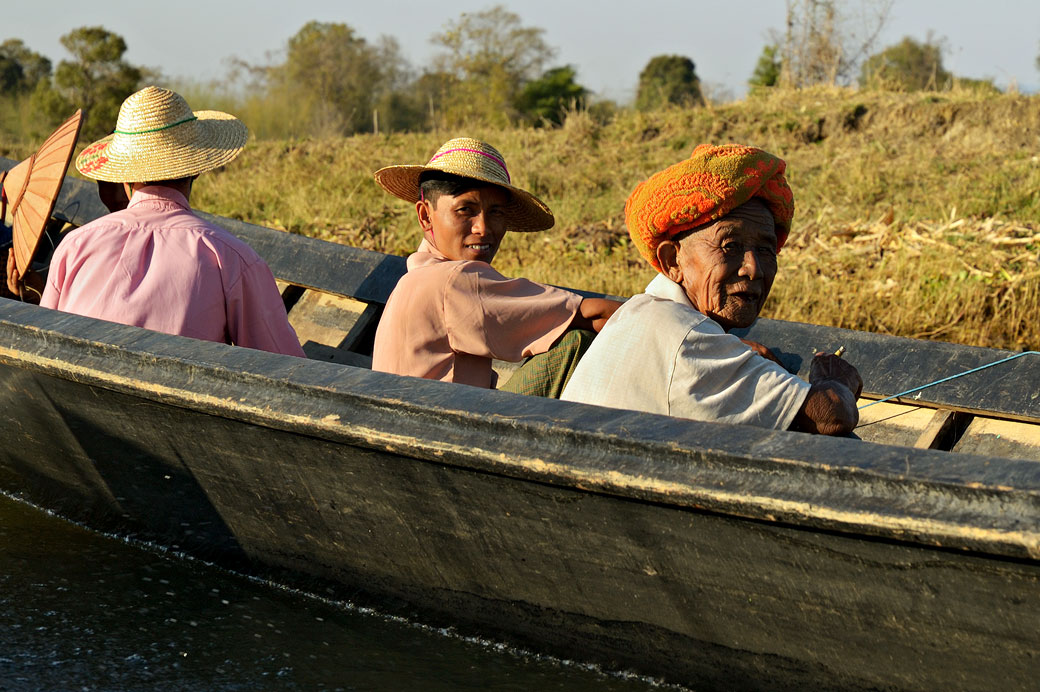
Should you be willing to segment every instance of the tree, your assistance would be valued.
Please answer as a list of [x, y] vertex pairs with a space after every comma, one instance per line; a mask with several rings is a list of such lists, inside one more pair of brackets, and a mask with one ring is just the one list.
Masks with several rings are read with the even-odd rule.
[[0, 94], [7, 94], [19, 91], [23, 80], [23, 71], [19, 63], [3, 55], [0, 55]]
[[268, 75], [275, 98], [296, 104], [305, 131], [329, 134], [350, 134], [367, 127], [371, 122], [374, 92], [380, 80], [376, 51], [347, 24], [310, 21], [288, 40], [286, 63], [270, 68]]
[[46, 113], [56, 120], [68, 116], [77, 108], [83, 108], [85, 119], [83, 130], [85, 137], [96, 137], [111, 132], [114, 128], [121, 102], [138, 88], [142, 75], [141, 70], [125, 62], [122, 57], [127, 48], [124, 38], [101, 27], [81, 27], [66, 34], [59, 39], [75, 60], [60, 62], [53, 76], [53, 89], [44, 82], [40, 83], [33, 97]]
[[786, 86], [801, 87], [816, 84], [847, 84], [853, 79], [860, 64], [872, 51], [880, 33], [887, 22], [892, 0], [859, 0], [857, 9], [853, 0], [787, 0], [786, 30], [781, 44], [780, 55], [782, 68], [780, 82]]
[[[369, 43], [346, 24], [311, 21], [288, 40], [285, 63], [265, 68], [269, 98], [295, 104], [296, 121], [288, 128], [292, 134], [340, 135], [372, 130], [376, 106], [391, 107], [395, 101], [387, 96], [407, 83], [409, 69], [395, 40], [385, 37], [376, 44]], [[384, 113], [382, 119], [388, 123], [394, 121], [390, 113]]]
[[524, 87], [517, 100], [517, 109], [536, 124], [546, 122], [557, 125], [562, 124], [566, 109], [583, 106], [589, 91], [575, 81], [576, 71], [571, 65], [549, 69], [538, 79], [528, 82]]
[[900, 43], [890, 46], [881, 52], [871, 56], [862, 66], [859, 81], [862, 86], [879, 85], [909, 91], [947, 88], [953, 76], [944, 69], [942, 62], [942, 46], [937, 42], [932, 40], [931, 36], [923, 43], [906, 36]]
[[668, 105], [691, 106], [704, 106], [704, 101], [693, 61], [687, 57], [672, 55], [663, 55], [652, 58], [640, 73], [635, 107], [640, 110], [651, 110]]
[[457, 21], [448, 24], [442, 32], [431, 37], [431, 42], [445, 49], [434, 61], [435, 70], [451, 76], [456, 80], [447, 102], [437, 105], [450, 121], [459, 122], [476, 119], [504, 124], [515, 115], [513, 106], [525, 84], [541, 76], [545, 64], [556, 52], [543, 41], [543, 29], [523, 26], [519, 16], [499, 5], [477, 13], [463, 13]]
[[748, 83], [751, 87], [769, 87], [776, 86], [780, 81], [782, 66], [779, 56], [779, 47], [775, 44], [768, 44], [764, 46], [753, 73]]
[[0, 44], [0, 93], [9, 93], [13, 91], [28, 92], [36, 88], [37, 84], [49, 78], [52, 70], [51, 61], [47, 58], [27, 48], [21, 39], [9, 39]]

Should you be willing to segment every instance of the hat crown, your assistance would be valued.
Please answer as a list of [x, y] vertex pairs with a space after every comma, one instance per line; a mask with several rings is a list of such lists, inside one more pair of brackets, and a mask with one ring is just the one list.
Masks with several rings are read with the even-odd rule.
[[487, 181], [510, 185], [511, 181], [503, 155], [491, 145], [475, 139], [463, 137], [450, 140], [441, 146], [426, 166], [464, 177], [469, 177]]
[[121, 134], [140, 134], [159, 131], [195, 119], [195, 115], [183, 97], [173, 91], [153, 86], [149, 86], [127, 97], [120, 108], [115, 131]]

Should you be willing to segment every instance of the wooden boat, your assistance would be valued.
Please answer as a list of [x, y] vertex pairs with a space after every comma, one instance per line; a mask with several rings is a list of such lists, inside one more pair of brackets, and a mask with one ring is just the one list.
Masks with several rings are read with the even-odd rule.
[[[210, 560], [396, 613], [554, 654], [707, 689], [1035, 689], [1040, 667], [1040, 372], [1032, 355], [919, 392], [912, 399], [865, 408], [858, 441], [688, 421], [387, 375], [367, 369], [373, 325], [404, 260], [216, 218], [258, 250], [282, 282], [292, 321], [311, 359], [307, 361], [98, 321], [0, 300], [0, 373], [2, 404], [0, 488], [91, 526], [146, 538]], [[1010, 353], [762, 319], [749, 336], [780, 350], [786, 365], [803, 370], [813, 349], [845, 345], [874, 398], [1004, 358]], [[68, 179], [54, 215], [78, 225], [103, 212], [89, 184]]]

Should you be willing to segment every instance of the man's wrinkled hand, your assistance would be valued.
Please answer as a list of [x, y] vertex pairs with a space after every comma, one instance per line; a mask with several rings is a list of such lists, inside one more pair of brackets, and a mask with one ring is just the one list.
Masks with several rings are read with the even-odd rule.
[[826, 381], [835, 381], [843, 384], [858, 398], [862, 392], [863, 382], [856, 368], [838, 355], [823, 353], [817, 353], [812, 360], [809, 377], [809, 383], [814, 384]]

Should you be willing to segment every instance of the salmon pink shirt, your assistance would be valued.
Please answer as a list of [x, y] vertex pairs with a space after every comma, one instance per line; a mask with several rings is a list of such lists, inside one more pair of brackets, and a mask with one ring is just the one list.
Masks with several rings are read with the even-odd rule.
[[294, 331], [289, 324], [283, 302], [270, 269], [252, 248], [226, 231], [194, 215], [183, 194], [165, 186], [148, 186], [135, 191], [126, 209], [105, 216], [68, 233], [53, 254], [41, 306], [95, 318], [194, 338], [305, 357]]
[[515, 362], [548, 350], [570, 325], [582, 302], [580, 295], [524, 279], [509, 279], [484, 262], [448, 259], [424, 238], [417, 251], [407, 259], [408, 271], [392, 292], [376, 332], [372, 366], [374, 370], [489, 388], [495, 387], [497, 377], [492, 368], [492, 359]]

